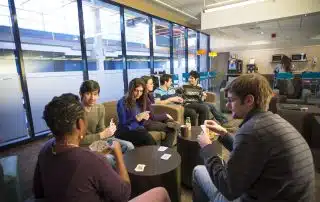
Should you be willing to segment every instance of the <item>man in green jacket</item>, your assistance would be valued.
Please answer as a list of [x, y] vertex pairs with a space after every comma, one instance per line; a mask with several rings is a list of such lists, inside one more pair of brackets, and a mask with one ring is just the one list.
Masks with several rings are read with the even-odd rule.
[[[135, 148], [132, 143], [127, 141], [121, 140], [114, 137], [114, 134], [116, 130], [116, 126], [111, 119], [109, 127], [105, 127], [105, 107], [101, 104], [96, 104], [99, 97], [100, 89], [99, 83], [93, 80], [87, 80], [82, 83], [79, 93], [80, 93], [81, 101], [84, 108], [87, 122], [87, 131], [86, 135], [82, 140], [80, 144], [83, 145], [89, 145], [96, 141], [101, 140], [106, 140], [111, 147], [113, 141], [115, 140], [119, 142], [121, 146], [123, 154], [124, 153]], [[110, 163], [114, 166], [115, 162], [113, 155], [108, 154], [107, 157]]]

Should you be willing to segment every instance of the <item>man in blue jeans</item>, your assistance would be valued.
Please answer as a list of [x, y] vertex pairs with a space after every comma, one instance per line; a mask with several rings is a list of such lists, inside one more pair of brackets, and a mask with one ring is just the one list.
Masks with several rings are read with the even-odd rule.
[[[116, 126], [111, 119], [109, 127], [105, 127], [105, 107], [101, 104], [96, 104], [99, 97], [100, 89], [98, 82], [92, 80], [88, 80], [83, 82], [80, 88], [80, 92], [81, 102], [84, 108], [87, 122], [87, 134], [82, 140], [80, 144], [83, 145], [89, 145], [95, 141], [102, 140], [106, 140], [109, 146], [111, 146], [114, 140], [118, 141], [121, 146], [123, 154], [124, 153], [135, 148], [132, 143], [127, 141], [118, 139], [113, 136], [116, 130]], [[115, 160], [113, 155], [109, 154], [108, 153], [107, 158], [113, 167], [115, 167]]]
[[242, 118], [244, 119], [239, 129], [235, 135], [229, 134], [226, 129], [221, 126], [214, 121], [210, 120], [205, 122], [206, 127], [219, 135], [218, 141], [227, 149], [230, 151], [230, 158], [226, 164], [218, 157], [216, 149], [207, 132], [198, 136], [198, 141], [201, 148], [200, 153], [204, 160], [205, 166], [196, 166], [193, 173], [193, 201], [199, 202], [206, 201], [218, 202], [227, 201], [244, 201], [249, 202], [266, 201], [293, 201], [306, 202], [313, 201], [314, 197], [314, 165], [312, 155], [309, 147], [305, 140], [297, 130], [285, 120], [278, 115], [268, 111], [268, 107], [272, 94], [272, 90], [267, 80], [262, 75], [256, 74], [248, 74], [237, 77], [227, 88], [228, 98], [227, 106], [232, 113], [233, 118]]

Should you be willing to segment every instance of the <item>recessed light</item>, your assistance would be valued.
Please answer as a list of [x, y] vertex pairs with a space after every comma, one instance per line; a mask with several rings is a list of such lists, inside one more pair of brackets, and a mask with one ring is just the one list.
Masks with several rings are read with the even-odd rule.
[[259, 33], [262, 35], [265, 33], [262, 31]]

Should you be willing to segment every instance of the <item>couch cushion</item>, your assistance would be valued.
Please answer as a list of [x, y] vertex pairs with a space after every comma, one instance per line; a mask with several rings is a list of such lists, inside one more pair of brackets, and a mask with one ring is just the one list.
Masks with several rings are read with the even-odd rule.
[[157, 143], [159, 143], [162, 141], [160, 140], [164, 140], [166, 135], [166, 134], [165, 132], [153, 131], [149, 131], [149, 132], [153, 138], [154, 138]]
[[103, 104], [105, 108], [105, 125], [108, 126], [109, 126], [111, 118], [113, 118], [114, 121], [116, 125], [118, 124], [117, 107], [117, 101], [109, 101], [111, 102], [107, 102], [103, 103]]

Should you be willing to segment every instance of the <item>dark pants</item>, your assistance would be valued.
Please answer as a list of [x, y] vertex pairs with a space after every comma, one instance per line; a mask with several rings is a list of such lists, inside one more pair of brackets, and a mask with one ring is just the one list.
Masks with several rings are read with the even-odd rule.
[[202, 103], [189, 103], [191, 104], [186, 104], [184, 107], [185, 111], [184, 116], [186, 117], [190, 117], [191, 121], [191, 123], [194, 127], [196, 124], [196, 120], [199, 113], [198, 121], [198, 125], [200, 125], [204, 124], [204, 121], [209, 119], [209, 108], [206, 104]]
[[150, 145], [156, 145], [156, 142], [146, 129], [129, 130], [127, 129], [118, 129], [116, 132], [116, 136], [117, 138], [131, 142], [135, 147]]
[[218, 111], [214, 105], [210, 103], [203, 103], [206, 104], [208, 106], [210, 111], [216, 120], [221, 124], [227, 123], [228, 121], [228, 120], [224, 115], [222, 112]]
[[[166, 123], [158, 121], [148, 120], [144, 126], [149, 131], [156, 131], [165, 132], [166, 134], [165, 140], [161, 141], [161, 145], [169, 147], [172, 147], [178, 131], [177, 128], [171, 127], [168, 126], [168, 123]], [[173, 124], [174, 124], [174, 122], [170, 122]]]

